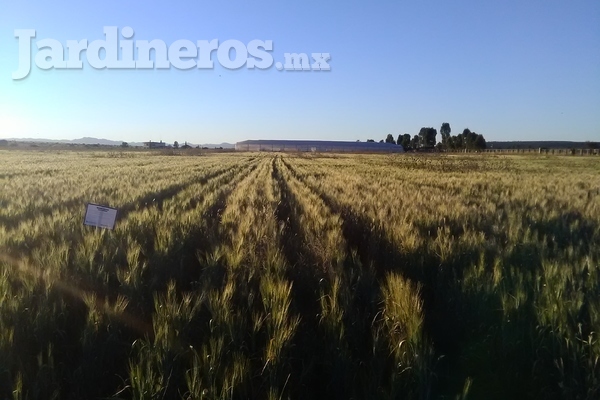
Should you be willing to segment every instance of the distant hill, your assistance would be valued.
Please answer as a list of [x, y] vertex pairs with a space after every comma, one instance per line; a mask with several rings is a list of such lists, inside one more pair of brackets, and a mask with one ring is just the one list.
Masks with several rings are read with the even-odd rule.
[[[70, 140], [64, 139], [55, 139], [33, 138], [17, 138], [5, 139], [11, 141], [21, 142], [36, 143], [48, 143], [71, 144], [86, 144], [88, 145], [97, 144], [105, 146], [119, 146], [123, 143], [120, 141], [115, 141], [106, 139], [87, 137], [82, 137], [84, 138]], [[143, 146], [143, 143], [135, 143], [131, 142], [130, 145], [133, 146]]]
[[535, 149], [539, 148], [552, 149], [588, 149], [588, 142], [559, 141], [558, 141], [487, 141], [487, 148], [494, 149], [527, 149], [531, 148]]
[[[98, 144], [104, 146], [120, 146], [123, 142], [99, 138], [87, 137], [82, 137], [84, 138], [69, 140], [64, 139], [20, 138], [4, 139], [10, 141], [36, 143], [49, 143], [93, 145]], [[224, 142], [219, 144], [200, 144], [200, 147], [216, 148], [221, 147], [225, 149], [234, 148], [234, 144]], [[131, 146], [136, 147], [143, 147], [143, 142], [126, 142]], [[195, 147], [199, 144], [194, 144], [188, 142], [188, 145]], [[179, 142], [181, 147], [185, 142]]]

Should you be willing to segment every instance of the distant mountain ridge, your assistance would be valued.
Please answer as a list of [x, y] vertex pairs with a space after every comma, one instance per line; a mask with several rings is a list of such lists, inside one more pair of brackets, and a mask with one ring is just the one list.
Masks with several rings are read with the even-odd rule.
[[[9, 141], [25, 142], [40, 143], [48, 143], [71, 144], [93, 145], [97, 144], [105, 146], [120, 146], [124, 142], [99, 138], [87, 137], [82, 137], [84, 138], [70, 140], [66, 139], [22, 138], [17, 138], [3, 139]], [[225, 142], [218, 144], [193, 144], [188, 142], [188, 145], [194, 147], [198, 146], [212, 148], [216, 147], [229, 148], [234, 148], [236, 145]], [[143, 142], [126, 142], [131, 146], [136, 147], [143, 147]], [[185, 144], [185, 142], [179, 142], [180, 147]], [[166, 143], [171, 145], [173, 143]]]

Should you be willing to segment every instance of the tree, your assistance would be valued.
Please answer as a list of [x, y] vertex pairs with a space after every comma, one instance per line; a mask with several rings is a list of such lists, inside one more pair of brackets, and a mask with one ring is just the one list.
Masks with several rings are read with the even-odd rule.
[[122, 142], [121, 147], [124, 148], [128, 148], [129, 146], [130, 145], [126, 142]]
[[448, 142], [451, 136], [451, 128], [449, 124], [450, 123], [444, 122], [441, 127], [440, 129], [440, 133], [442, 138], [442, 144], [444, 148], [448, 147]]
[[173, 146], [175, 149], [179, 148], [179, 144], [178, 141], [175, 141], [173, 145]]
[[402, 145], [404, 149], [409, 149], [411, 146], [411, 138], [410, 134], [406, 134], [406, 133], [403, 135], [399, 135], [397, 143]]
[[392, 134], [388, 134], [385, 140], [386, 143], [396, 144], [396, 141], [394, 139]]
[[431, 128], [422, 127], [418, 135], [419, 139], [420, 147], [428, 148], [432, 148], [435, 146], [436, 142], [437, 130], [434, 128], [429, 127]]
[[412, 139], [411, 138], [410, 146], [412, 149], [416, 149], [419, 148], [419, 137], [418, 135], [414, 135]]
[[376, 142], [372, 139], [367, 139], [367, 142]]
[[462, 134], [460, 134], [458, 135], [453, 137], [454, 140], [453, 141], [454, 147], [452, 148], [456, 149], [460, 149], [464, 148], [463, 143], [463, 138]]
[[463, 139], [463, 146], [467, 149], [474, 149], [475, 147], [475, 142], [477, 135], [476, 133], [470, 131], [470, 129], [466, 128], [465, 128], [462, 133]]
[[455, 149], [455, 137], [452, 136], [448, 138], [446, 145], [446, 149]]
[[487, 147], [486, 142], [483, 136], [484, 135], [477, 135], [474, 143], [475, 147], [475, 149], [482, 150], [480, 149], [484, 149]]
[[428, 135], [427, 143], [429, 147], [433, 147], [436, 145], [437, 141], [437, 130], [434, 128], [429, 128]]
[[453, 149], [459, 149], [478, 150], [485, 149], [487, 146], [485, 139], [482, 135], [476, 133], [471, 131], [466, 127], [461, 134], [447, 138], [447, 144], [446, 148]]
[[378, 142], [380, 143], [384, 143], [384, 140], [382, 139]]

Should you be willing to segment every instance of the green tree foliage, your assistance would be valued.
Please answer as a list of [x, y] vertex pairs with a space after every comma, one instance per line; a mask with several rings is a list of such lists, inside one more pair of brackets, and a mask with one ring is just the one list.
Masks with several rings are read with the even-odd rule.
[[418, 135], [419, 139], [420, 147], [427, 148], [432, 148], [435, 146], [436, 142], [437, 130], [434, 128], [428, 127], [430, 128], [422, 127]]
[[464, 148], [463, 141], [463, 136], [459, 134], [455, 137], [453, 137], [454, 139], [454, 148], [457, 149], [462, 149]]
[[[392, 135], [388, 134], [385, 140], [386, 143], [395, 143], [403, 146], [403, 148], [408, 150], [413, 149], [424, 148], [431, 149], [436, 148], [441, 151], [445, 149], [460, 150], [464, 149], [471, 150], [481, 150], [486, 148], [487, 146], [484, 136], [471, 131], [469, 128], [465, 128], [462, 133], [451, 137], [451, 128], [449, 123], [445, 122], [440, 126], [441, 142], [438, 144], [436, 139], [437, 133], [437, 129], [430, 127], [425, 127], [421, 128], [418, 134], [412, 137], [408, 134], [399, 134], [396, 142]], [[593, 148], [599, 144], [589, 142], [587, 147]], [[367, 142], [374, 142], [370, 138]]]
[[483, 136], [484, 135], [477, 135], [476, 139], [475, 140], [474, 147], [476, 149], [484, 149], [487, 147], [485, 139]]
[[416, 149], [419, 148], [419, 135], [414, 135], [412, 139], [411, 138], [410, 146], [412, 149]]
[[466, 128], [461, 134], [454, 136], [449, 137], [447, 140], [447, 144], [445, 147], [449, 149], [454, 149], [481, 150], [486, 148], [486, 143], [485, 138], [481, 135], [471, 131], [470, 129]]
[[398, 139], [397, 144], [398, 144], [402, 145], [404, 149], [409, 149], [411, 146], [411, 138], [410, 134], [404, 133], [406, 134], [400, 135], [399, 134]]
[[177, 149], [178, 147], [179, 149], [179, 145], [178, 141], [175, 141], [173, 145], [173, 147]]
[[486, 145], [485, 140], [482, 135], [478, 135], [477, 133], [473, 132], [472, 132], [468, 128], [464, 129], [462, 134], [464, 147], [469, 150], [474, 150], [485, 149]]
[[442, 146], [447, 148], [450, 137], [451, 131], [450, 123], [444, 122], [441, 127], [440, 129], [440, 133], [442, 138]]

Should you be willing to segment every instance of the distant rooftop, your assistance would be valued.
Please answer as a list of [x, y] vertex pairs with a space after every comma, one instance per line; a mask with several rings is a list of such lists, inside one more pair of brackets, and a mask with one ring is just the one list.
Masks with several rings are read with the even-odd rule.
[[259, 150], [270, 151], [315, 151], [322, 152], [326, 151], [335, 152], [357, 152], [364, 151], [387, 152], [404, 152], [403, 146], [390, 143], [346, 141], [299, 140], [247, 140], [236, 143], [236, 150], [249, 150], [254, 151]]

